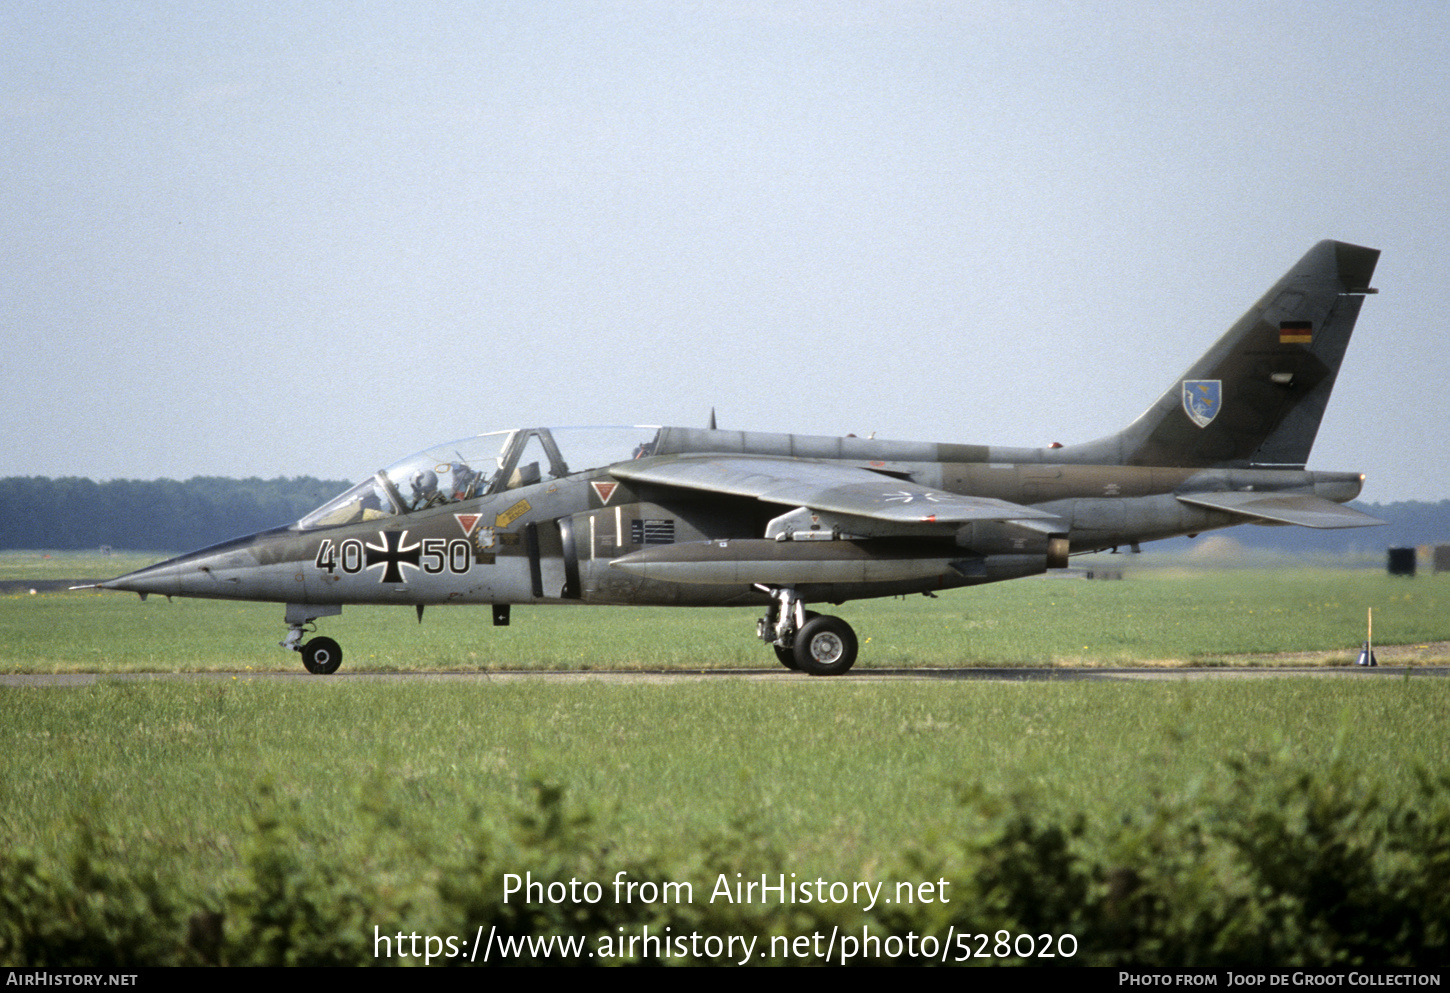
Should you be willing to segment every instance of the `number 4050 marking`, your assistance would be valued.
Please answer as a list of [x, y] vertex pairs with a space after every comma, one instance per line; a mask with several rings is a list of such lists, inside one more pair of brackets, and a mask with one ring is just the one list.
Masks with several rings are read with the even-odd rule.
[[[456, 575], [467, 574], [472, 564], [472, 546], [468, 540], [460, 538], [451, 539], [436, 538], [423, 540], [418, 566], [427, 574], [436, 575], [447, 571]], [[330, 574], [338, 570], [350, 575], [360, 573], [366, 567], [366, 553], [364, 543], [355, 537], [341, 541], [335, 546], [331, 539], [325, 539], [320, 543], [314, 565]]]

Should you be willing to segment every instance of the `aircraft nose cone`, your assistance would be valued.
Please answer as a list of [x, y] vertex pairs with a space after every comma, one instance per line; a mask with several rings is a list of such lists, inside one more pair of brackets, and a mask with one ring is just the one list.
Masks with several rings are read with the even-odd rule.
[[258, 570], [257, 547], [275, 539], [286, 529], [275, 529], [237, 539], [185, 554], [98, 584], [103, 589], [135, 592], [144, 596], [150, 594], [229, 599], [244, 599], [258, 591], [241, 578], [243, 574], [254, 575]]
[[171, 559], [98, 584], [103, 589], [127, 591], [145, 595], [154, 594], [171, 596], [186, 594], [187, 580], [203, 574], [200, 567], [206, 556], [191, 554]]

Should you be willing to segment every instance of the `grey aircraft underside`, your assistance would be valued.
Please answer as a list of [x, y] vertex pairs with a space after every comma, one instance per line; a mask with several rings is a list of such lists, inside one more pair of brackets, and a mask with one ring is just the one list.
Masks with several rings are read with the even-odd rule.
[[508, 624], [511, 604], [583, 604], [765, 607], [756, 630], [785, 666], [821, 676], [845, 672], [857, 657], [857, 639], [845, 620], [807, 610], [806, 604], [935, 591], [1028, 576], [1067, 566], [1068, 556], [1248, 523], [1344, 528], [1382, 523], [1342, 505], [1361, 492], [1362, 475], [1305, 471], [1305, 465], [1379, 255], [1377, 250], [1326, 240], [1315, 246], [1139, 418], [1116, 435], [1068, 447], [1014, 448], [664, 427], [517, 430], [477, 436], [425, 451], [384, 469], [295, 523], [196, 551], [100, 584], [101, 588], [156, 594], [283, 603], [289, 632], [282, 646], [299, 651], [309, 672], [333, 673], [343, 657], [336, 641], [303, 633], [349, 604], [431, 604], [489, 604], [495, 624]]

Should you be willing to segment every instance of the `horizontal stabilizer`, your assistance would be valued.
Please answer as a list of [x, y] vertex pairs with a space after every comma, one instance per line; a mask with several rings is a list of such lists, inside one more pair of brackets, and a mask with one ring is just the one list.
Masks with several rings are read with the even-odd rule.
[[958, 523], [983, 520], [1056, 520], [1056, 515], [999, 499], [956, 494], [853, 466], [822, 462], [742, 456], [699, 456], [667, 461], [648, 461], [612, 466], [611, 474], [622, 480], [753, 498], [767, 502], [907, 524], [934, 523]]
[[1233, 513], [1256, 519], [1260, 523], [1289, 524], [1321, 529], [1330, 529], [1375, 526], [1387, 523], [1361, 512], [1314, 495], [1235, 491], [1227, 492], [1178, 494], [1177, 499], [1184, 503]]

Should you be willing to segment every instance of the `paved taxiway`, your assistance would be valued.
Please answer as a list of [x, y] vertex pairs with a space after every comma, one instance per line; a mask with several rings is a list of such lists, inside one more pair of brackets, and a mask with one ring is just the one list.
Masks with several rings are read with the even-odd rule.
[[356, 682], [506, 682], [521, 681], [621, 683], [632, 682], [668, 683], [718, 679], [737, 679], [825, 683], [854, 682], [991, 680], [1002, 681], [1089, 681], [1255, 679], [1295, 676], [1377, 679], [1396, 678], [1442, 678], [1450, 676], [1450, 666], [1428, 665], [1406, 666], [1379, 666], [1373, 668], [1354, 666], [1173, 667], [938, 668], [934, 669], [868, 668], [833, 677], [814, 677], [777, 668], [686, 670], [681, 669], [592, 671], [518, 670], [479, 672], [428, 672], [378, 673], [341, 671], [330, 676], [311, 676], [304, 671], [163, 673], [81, 673], [0, 675], [0, 687], [43, 686], [66, 687], [95, 685], [104, 682], [142, 683], [146, 682], [262, 680], [304, 680], [317, 683]]

